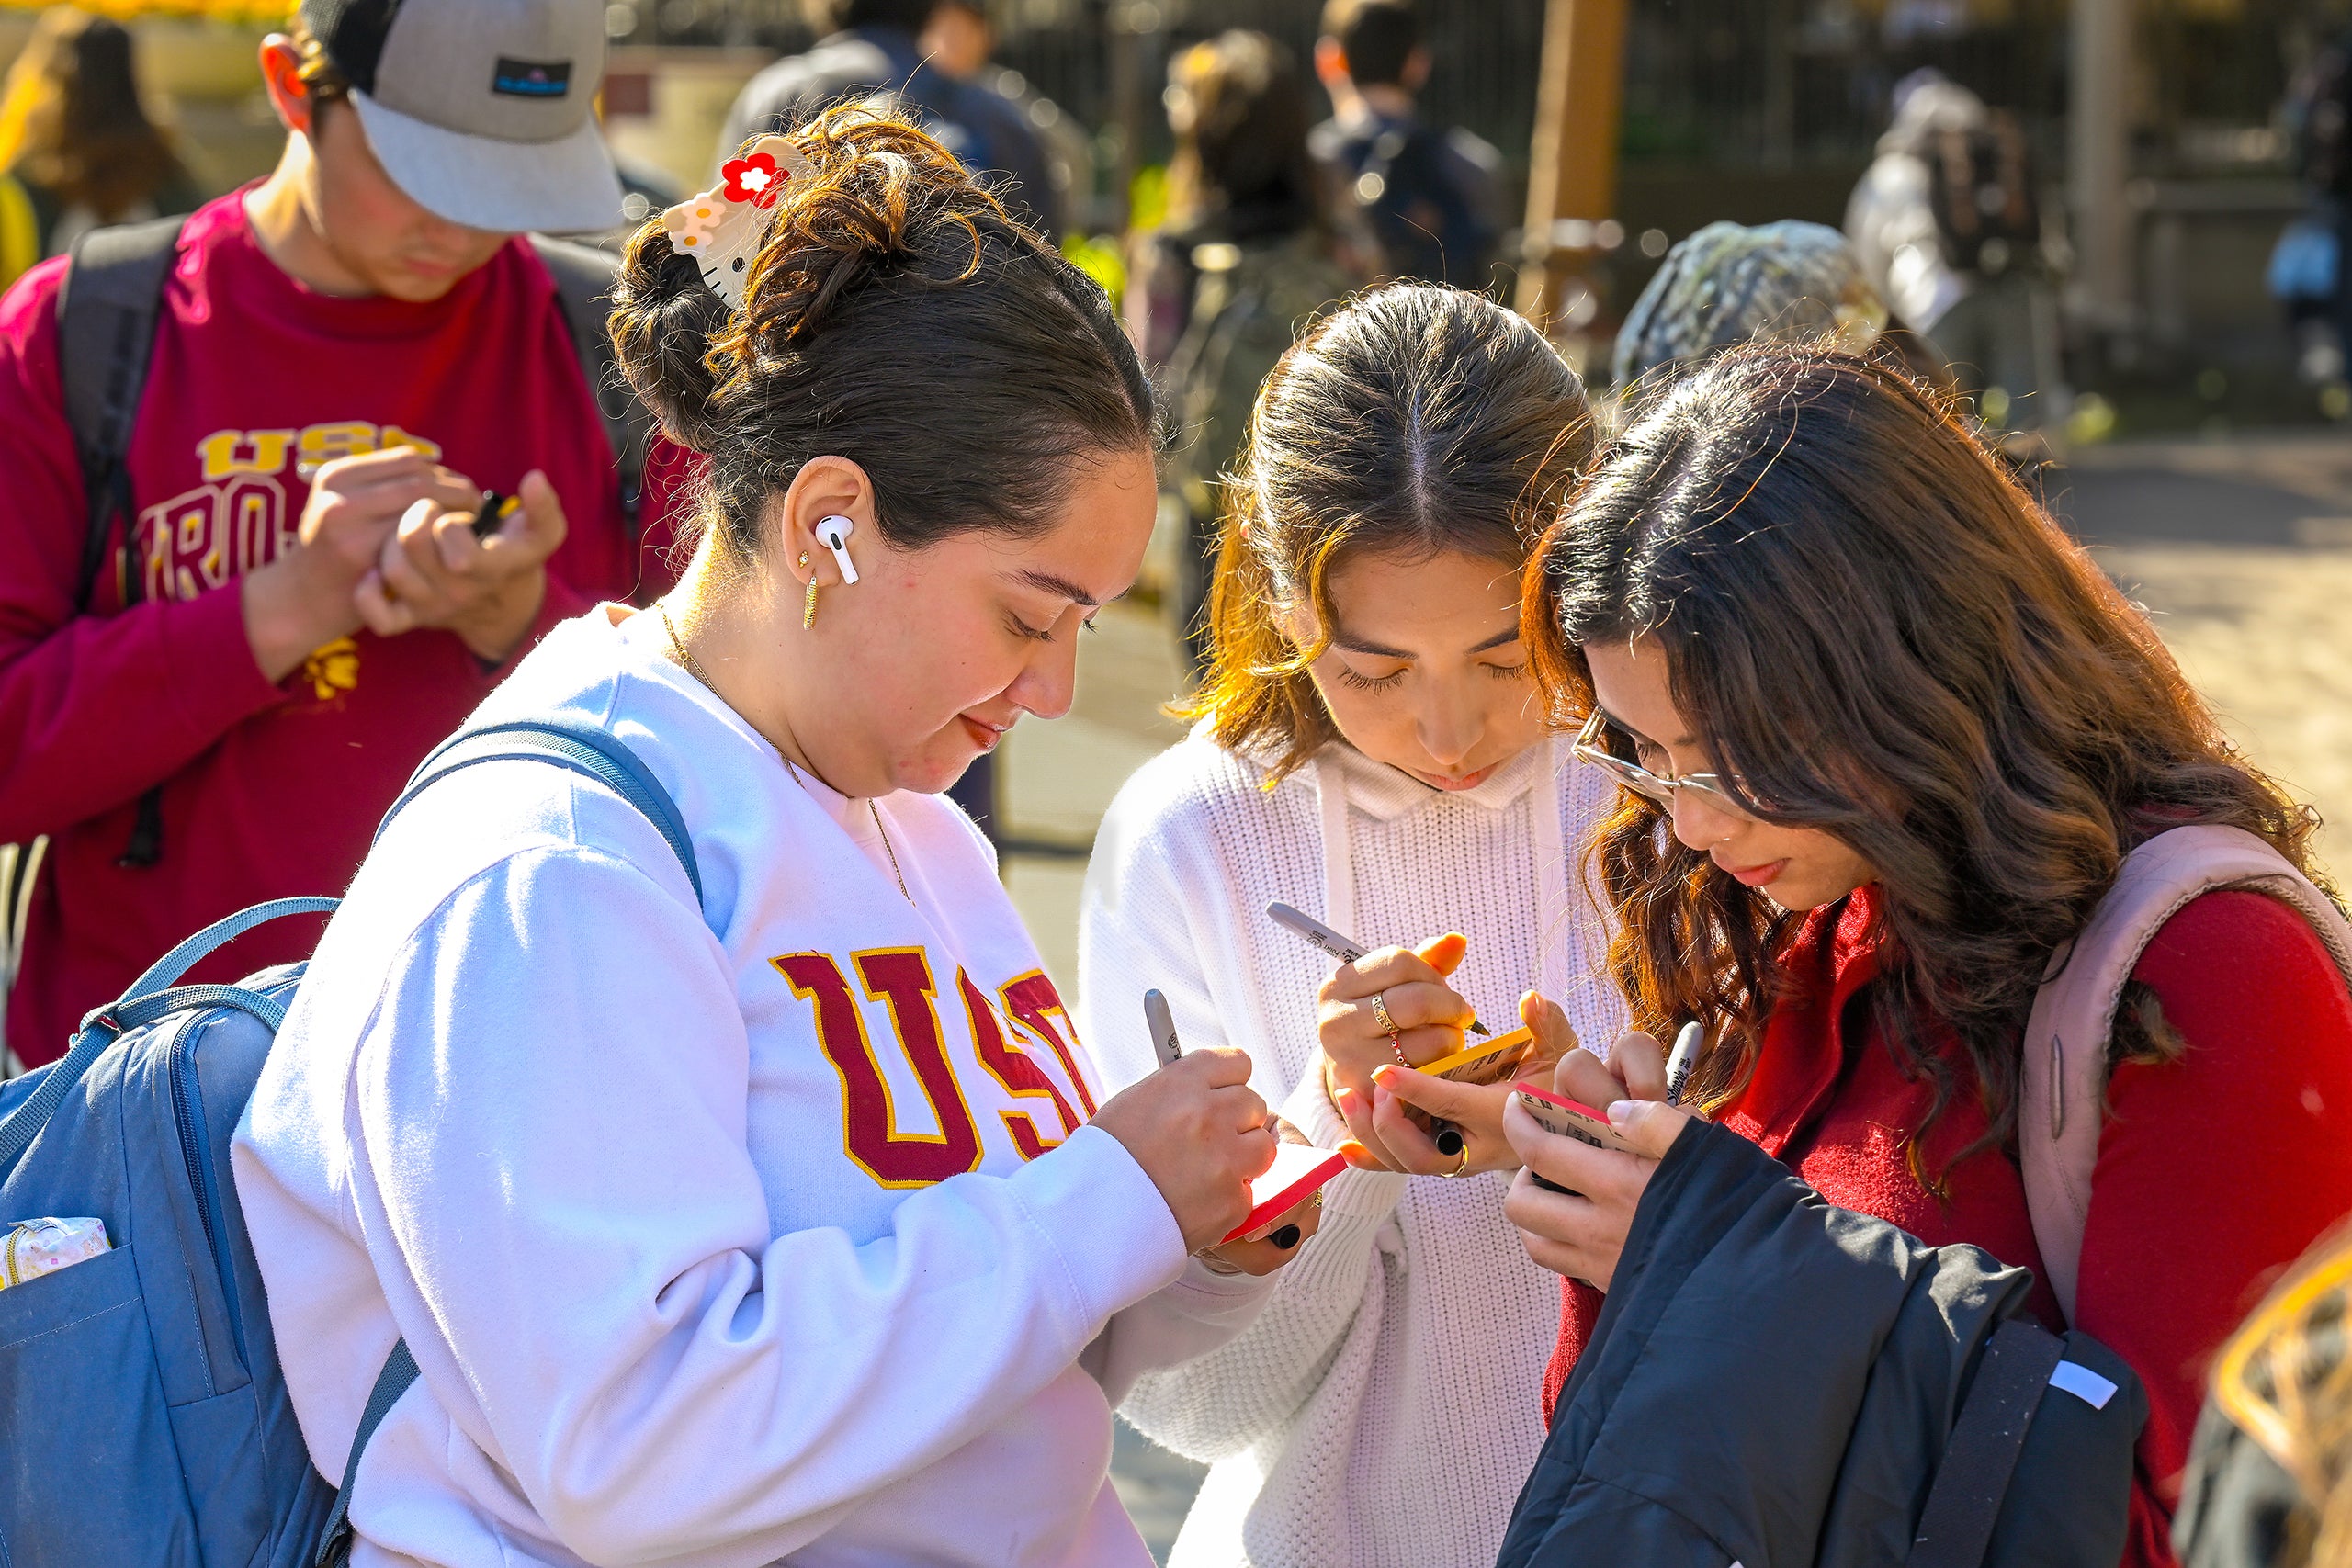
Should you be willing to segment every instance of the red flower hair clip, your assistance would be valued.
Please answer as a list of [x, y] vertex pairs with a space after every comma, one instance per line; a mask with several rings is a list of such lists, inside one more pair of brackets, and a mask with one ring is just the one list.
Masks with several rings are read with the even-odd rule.
[[794, 184], [814, 177], [814, 165], [786, 137], [766, 134], [722, 166], [722, 181], [714, 188], [669, 209], [661, 218], [673, 253], [695, 259], [707, 285], [734, 307], [741, 308], [749, 265], [764, 235], [768, 213]]

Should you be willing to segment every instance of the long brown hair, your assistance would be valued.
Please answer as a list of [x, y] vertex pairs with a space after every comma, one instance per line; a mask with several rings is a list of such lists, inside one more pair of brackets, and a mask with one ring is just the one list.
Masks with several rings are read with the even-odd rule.
[[164, 133], [149, 118], [137, 91], [130, 35], [111, 19], [61, 6], [43, 14], [0, 89], [0, 166], [55, 194], [62, 207], [86, 206], [103, 221], [115, 221], [181, 175], [179, 163]]
[[1338, 734], [1306, 670], [1324, 646], [1296, 647], [1281, 619], [1286, 607], [1311, 604], [1321, 628], [1334, 625], [1328, 578], [1344, 554], [1384, 550], [1417, 559], [1456, 550], [1519, 568], [1591, 447], [1590, 410], [1577, 376], [1528, 321], [1479, 295], [1443, 286], [1398, 282], [1372, 290], [1310, 327], [1261, 385], [1235, 474], [1227, 478], [1218, 558], [1210, 598], [1211, 660], [1202, 686], [1177, 714], [1209, 720], [1216, 740], [1228, 749], [1272, 752], [1277, 777], [1295, 769]]
[[[1899, 1058], [1935, 1084], [1931, 1111], [1911, 1145], [1949, 1103], [1956, 1075], [1935, 1038], [1939, 1019], [1964, 1048], [1991, 1123], [1984, 1143], [2006, 1142], [2014, 1130], [2023, 1020], [2056, 947], [2075, 933], [2134, 844], [2170, 826], [2219, 822], [2257, 833], [2307, 874], [2314, 817], [2240, 757], [2143, 617], [1946, 404], [1890, 367], [1821, 348], [1768, 343], [1733, 349], [1657, 396], [1550, 531], [1529, 579], [1524, 614], [1537, 671], [1562, 718], [1581, 717], [1594, 702], [1583, 644], [1648, 636], [1663, 649], [1675, 702], [1762, 820], [1826, 830], [1872, 866], [1883, 893], [1876, 1010]], [[1657, 1032], [1695, 1017], [1707, 1027], [1696, 1090], [1719, 1100], [1747, 1079], [1772, 1003], [1771, 960], [1791, 917], [1675, 840], [1662, 808], [1628, 795], [1595, 844], [1596, 873], [1623, 921], [1610, 960], [1639, 1027]], [[2135, 1050], [2177, 1044], [2146, 996], [2118, 1031]]]

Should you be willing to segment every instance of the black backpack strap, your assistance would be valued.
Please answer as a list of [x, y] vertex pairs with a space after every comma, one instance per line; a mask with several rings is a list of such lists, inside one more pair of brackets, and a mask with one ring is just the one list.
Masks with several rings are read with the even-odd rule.
[[616, 361], [606, 324], [618, 263], [608, 252], [534, 233], [527, 240], [554, 277], [560, 307], [616, 460], [623, 515], [634, 541], [638, 534], [644, 471], [654, 426], [653, 418], [629, 389]]
[[381, 1421], [418, 1376], [417, 1368], [403, 1338], [396, 1341], [373, 1386], [356, 1428], [342, 1479], [312, 1561], [312, 1568], [339, 1568], [349, 1560], [352, 1535], [347, 1511], [362, 1454]]
[[1996, 1331], [1984, 1351], [1924, 1506], [1905, 1568], [1980, 1568], [2041, 1397], [2064, 1355], [2064, 1341], [2030, 1322], [2013, 1317]]
[[[74, 243], [57, 299], [62, 406], [74, 438], [87, 502], [85, 530], [74, 600], [76, 612], [86, 609], [105, 565], [119, 518], [127, 551], [135, 513], [127, 455], [153, 346], [164, 284], [175, 261], [184, 216], [88, 231]], [[153, 865], [160, 857], [162, 834], [161, 787], [142, 793], [130, 840], [119, 859], [127, 866]], [[125, 572], [124, 603], [134, 603], [142, 595], [143, 577], [135, 570]]]
[[[160, 318], [163, 288], [175, 258], [184, 217], [88, 231], [74, 243], [57, 299], [62, 394], [85, 487], [87, 519], [75, 604], [85, 607], [100, 573], [117, 517], [128, 526], [131, 510], [127, 454]], [[134, 572], [130, 591], [134, 595], [141, 586]]]

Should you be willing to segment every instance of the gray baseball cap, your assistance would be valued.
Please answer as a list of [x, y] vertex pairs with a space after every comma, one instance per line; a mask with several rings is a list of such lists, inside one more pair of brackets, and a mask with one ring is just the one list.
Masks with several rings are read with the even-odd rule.
[[604, 0], [301, 0], [301, 16], [353, 90], [352, 99], [374, 153], [394, 183], [420, 205], [449, 221], [496, 231], [604, 230], [620, 223], [623, 192], [592, 109], [605, 62]]

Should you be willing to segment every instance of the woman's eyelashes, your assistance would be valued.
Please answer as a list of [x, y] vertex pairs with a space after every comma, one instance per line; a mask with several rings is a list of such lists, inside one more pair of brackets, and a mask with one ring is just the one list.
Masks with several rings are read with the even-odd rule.
[[[1351, 668], [1344, 660], [1335, 661], [1335, 670], [1341, 683], [1356, 690], [1371, 692], [1392, 689], [1401, 683], [1413, 666], [1408, 664], [1399, 666], [1387, 674], [1377, 676], [1367, 675]], [[1487, 675], [1497, 680], [1514, 682], [1525, 678], [1528, 668], [1525, 662], [1498, 666], [1483, 662], [1477, 667]]]
[[[1016, 637], [1024, 639], [1051, 643], [1057, 639], [1056, 626], [1059, 625], [1058, 617], [1053, 624], [1042, 628], [1031, 625], [1018, 615], [1008, 611], [1006, 616], [1007, 630]], [[1097, 631], [1096, 616], [1091, 614], [1078, 623], [1080, 629], [1086, 631]]]
[[1363, 675], [1341, 661], [1334, 666], [1339, 678], [1343, 684], [1357, 690], [1369, 692], [1392, 689], [1402, 682], [1409, 666], [1401, 666], [1387, 675], [1376, 677]]

